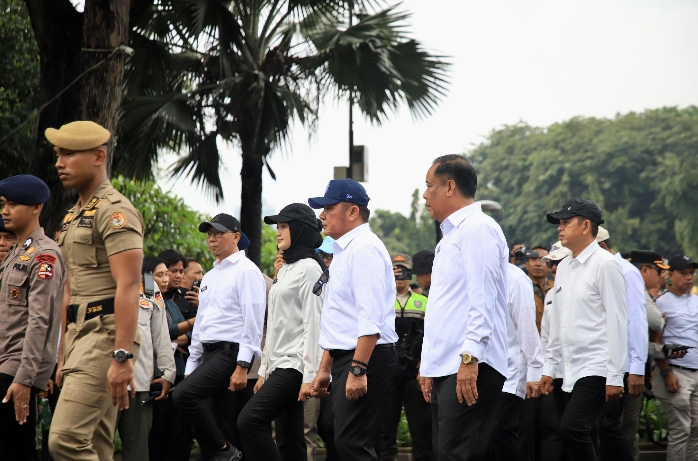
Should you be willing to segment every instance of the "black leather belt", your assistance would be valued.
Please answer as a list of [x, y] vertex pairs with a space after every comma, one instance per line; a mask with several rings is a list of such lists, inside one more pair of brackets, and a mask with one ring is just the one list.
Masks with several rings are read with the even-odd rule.
[[203, 343], [202, 344], [204, 351], [210, 352], [226, 348], [226, 347], [235, 348], [239, 348], [239, 344], [234, 342], [230, 342], [220, 341], [221, 342]]
[[692, 372], [694, 372], [698, 371], [698, 369], [690, 368], [672, 364], [669, 364], [671, 367], [680, 369]]
[[[86, 308], [85, 321], [98, 317], [98, 316], [114, 314], [114, 298], [102, 300], [88, 303]], [[81, 304], [71, 304], [67, 306], [67, 322], [72, 323], [77, 322], [78, 309]]]
[[[355, 353], [355, 349], [349, 350], [345, 350], [333, 349], [328, 351], [330, 355], [333, 359], [337, 359], [347, 355]], [[396, 349], [395, 344], [380, 344], [376, 345], [374, 349]]]

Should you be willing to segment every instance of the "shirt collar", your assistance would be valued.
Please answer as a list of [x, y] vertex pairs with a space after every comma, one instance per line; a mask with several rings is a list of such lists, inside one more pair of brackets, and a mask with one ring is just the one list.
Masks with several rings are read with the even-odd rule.
[[368, 223], [365, 223], [353, 229], [345, 234], [334, 242], [335, 250], [339, 247], [339, 249], [345, 249], [349, 244], [355, 238], [359, 235], [370, 231], [370, 227]]
[[577, 257], [573, 259], [577, 261], [581, 264], [584, 264], [594, 252], [601, 248], [594, 239]]
[[480, 203], [475, 202], [458, 210], [454, 212], [450, 215], [442, 222], [441, 227], [443, 233], [446, 234], [456, 227], [458, 227], [466, 218], [475, 213], [482, 211]]
[[[109, 178], [101, 183], [93, 193], [87, 203], [83, 204], [79, 211], [93, 207], [99, 200], [104, 194], [107, 189], [111, 187], [111, 183]], [[76, 210], [78, 208], [78, 204], [76, 204], [70, 211]]]
[[214, 267], [217, 267], [227, 261], [229, 264], [233, 264], [243, 258], [245, 255], [244, 251], [239, 250], [226, 258], [222, 261], [216, 260], [213, 264]]

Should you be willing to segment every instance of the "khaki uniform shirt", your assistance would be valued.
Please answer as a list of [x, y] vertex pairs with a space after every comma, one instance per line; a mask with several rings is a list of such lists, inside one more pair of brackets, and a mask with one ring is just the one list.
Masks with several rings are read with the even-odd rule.
[[45, 235], [42, 228], [32, 232], [26, 242], [16, 244], [11, 250], [0, 266], [0, 372], [15, 377], [14, 382], [44, 390], [56, 364], [57, 347], [66, 277], [64, 264], [59, 247], [55, 242]]
[[77, 204], [69, 210], [63, 221], [62, 230], [58, 242], [62, 250], [69, 276], [70, 292], [70, 304], [81, 304], [115, 297], [116, 283], [111, 274], [108, 258], [114, 254], [133, 249], [143, 249], [143, 221], [141, 216], [128, 199], [112, 187], [111, 183], [107, 180], [96, 189], [88, 203], [79, 210]]
[[536, 285], [532, 282], [534, 286], [534, 297], [536, 308], [536, 324], [539, 334], [541, 333], [541, 323], [545, 307], [545, 302], [544, 304], [545, 296], [554, 285], [554, 282], [548, 279], [543, 290], [543, 296], [541, 297], [536, 294]]
[[155, 365], [160, 370], [163, 378], [173, 385], [175, 381], [176, 369], [174, 358], [174, 350], [170, 340], [165, 303], [160, 291], [156, 287], [153, 296], [145, 295], [143, 288], [140, 293], [138, 322], [140, 337], [140, 344], [138, 356], [135, 366], [135, 384], [137, 392], [148, 391], [155, 374]]

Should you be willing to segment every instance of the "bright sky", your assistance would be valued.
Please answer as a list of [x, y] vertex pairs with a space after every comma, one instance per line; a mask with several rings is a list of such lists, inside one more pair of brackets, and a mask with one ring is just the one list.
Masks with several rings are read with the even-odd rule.
[[[451, 153], [460, 153], [480, 143], [491, 130], [523, 120], [533, 125], [544, 126], [576, 116], [612, 117], [616, 114], [668, 106], [698, 105], [698, 2], [691, 0], [586, 0], [582, 1], [520, 0], [405, 0], [401, 7], [412, 13], [412, 35], [434, 53], [451, 56], [450, 91], [432, 116], [423, 121], [413, 120], [406, 107], [380, 127], [373, 126], [355, 113], [355, 144], [368, 145], [370, 177], [365, 186], [371, 199], [369, 208], [408, 212], [413, 189], [423, 191], [425, 174], [435, 156]], [[322, 195], [336, 165], [348, 165], [348, 104], [328, 99], [323, 106], [317, 135], [309, 142], [307, 132], [299, 125], [294, 129], [290, 152], [275, 152], [269, 160], [278, 178], [276, 182], [264, 172], [264, 212], [275, 212], [291, 202], [305, 203], [308, 197]], [[183, 198], [187, 204], [206, 213], [227, 212], [237, 214], [240, 206], [240, 151], [223, 145], [225, 203], [216, 205], [185, 178], [175, 181], [162, 179], [161, 184]]]

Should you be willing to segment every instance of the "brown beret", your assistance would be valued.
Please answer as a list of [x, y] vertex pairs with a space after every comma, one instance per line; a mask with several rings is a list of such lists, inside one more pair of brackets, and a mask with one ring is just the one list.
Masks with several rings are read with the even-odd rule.
[[49, 128], [45, 130], [45, 135], [48, 141], [55, 146], [66, 150], [77, 151], [91, 150], [107, 143], [111, 136], [109, 131], [96, 123], [89, 121], [76, 121], [64, 125], [59, 129]]

